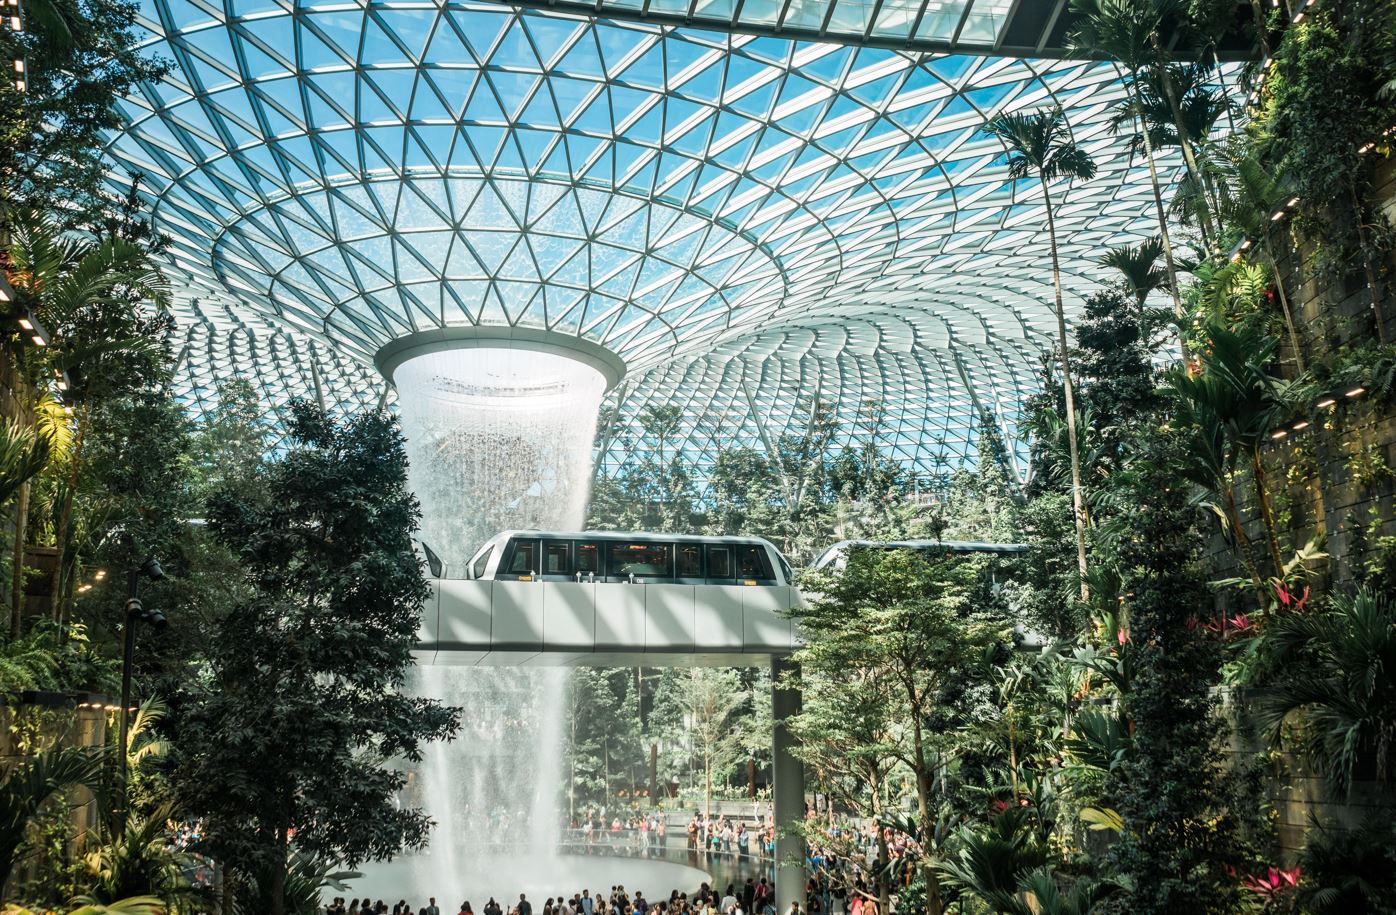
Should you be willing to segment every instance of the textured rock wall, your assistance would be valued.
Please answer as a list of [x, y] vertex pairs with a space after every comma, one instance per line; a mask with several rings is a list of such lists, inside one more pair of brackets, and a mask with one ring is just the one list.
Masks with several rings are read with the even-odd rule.
[[[1330, 558], [1316, 584], [1323, 588], [1348, 588], [1361, 578], [1364, 564], [1376, 559], [1380, 537], [1396, 537], [1396, 406], [1366, 394], [1350, 399], [1339, 389], [1334, 407], [1317, 410], [1312, 426], [1271, 442], [1263, 457], [1285, 558], [1312, 540], [1321, 543]], [[1291, 856], [1303, 848], [1305, 832], [1315, 820], [1352, 828], [1373, 812], [1389, 818], [1396, 810], [1396, 789], [1360, 778], [1347, 799], [1328, 796], [1324, 780], [1293, 752], [1271, 752], [1249, 709], [1255, 693], [1223, 691], [1223, 705], [1234, 728], [1230, 749], [1237, 767], [1262, 763], [1265, 802], [1272, 807], [1281, 851]], [[1396, 340], [1396, 264], [1388, 265], [1380, 329], [1361, 265], [1342, 276], [1323, 276], [1315, 267], [1312, 247], [1295, 246], [1279, 258], [1281, 271], [1309, 366], [1324, 361], [1342, 348]], [[1249, 472], [1238, 483], [1242, 518], [1258, 558], [1264, 567], [1265, 537]], [[1246, 574], [1219, 533], [1210, 544], [1217, 578]], [[1378, 170], [1386, 217], [1396, 224], [1396, 163], [1388, 159]], [[1291, 371], [1295, 366], [1287, 341], [1280, 355]], [[1218, 598], [1218, 609], [1230, 609], [1227, 598]]]

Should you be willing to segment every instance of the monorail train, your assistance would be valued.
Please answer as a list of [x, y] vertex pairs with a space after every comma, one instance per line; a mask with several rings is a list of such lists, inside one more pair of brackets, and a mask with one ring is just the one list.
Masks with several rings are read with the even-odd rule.
[[1028, 551], [1027, 544], [1010, 544], [970, 541], [915, 540], [892, 541], [846, 540], [830, 545], [811, 565], [812, 570], [842, 570], [846, 565], [849, 552], [857, 548], [887, 550], [907, 549], [935, 555], [956, 553], [1020, 554]]
[[469, 563], [466, 577], [479, 580], [600, 582], [645, 584], [662, 583], [750, 586], [787, 586], [793, 583], [790, 566], [771, 542], [755, 537], [715, 537], [638, 532], [567, 532], [515, 530], [500, 533], [481, 546]]

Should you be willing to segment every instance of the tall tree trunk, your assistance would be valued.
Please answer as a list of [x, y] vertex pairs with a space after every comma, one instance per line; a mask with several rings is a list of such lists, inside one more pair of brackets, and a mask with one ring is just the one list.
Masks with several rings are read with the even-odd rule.
[[1066, 414], [1072, 488], [1072, 499], [1075, 529], [1080, 596], [1082, 601], [1088, 600], [1089, 596], [1085, 524], [1085, 513], [1077, 432], [1075, 398], [1070, 362], [1054, 216], [1046, 175], [1039, 172], [1047, 213], [1059, 346]]
[[704, 780], [705, 802], [705, 817], [711, 822], [711, 801], [712, 793], [711, 770], [712, 772], [711, 758], [705, 755], [704, 760]]
[[[1016, 738], [1014, 726], [1010, 715], [1008, 722], [1007, 738], [1008, 737], [1011, 788], [1015, 806], [1020, 798], [1020, 792], [1018, 774], [1018, 762]], [[1011, 707], [1007, 711], [1011, 712]]]
[[1298, 373], [1303, 374], [1306, 370], [1303, 350], [1289, 304], [1286, 290], [1277, 261], [1273, 254], [1267, 220], [1267, 226], [1263, 238], [1264, 254], [1272, 271], [1291, 345], [1294, 351]]
[[1362, 258], [1364, 273], [1368, 287], [1378, 343], [1386, 344], [1386, 339], [1384, 315], [1381, 303], [1382, 293], [1381, 283], [1368, 247], [1368, 234], [1364, 226], [1362, 209], [1359, 204], [1355, 189], [1350, 185], [1349, 189], [1354, 221], [1362, 250]]
[[285, 915], [285, 889], [289, 860], [289, 830], [285, 828], [278, 828], [276, 832], [276, 852], [272, 865], [270, 896], [270, 915]]
[[[1214, 254], [1220, 254], [1219, 242], [1208, 203], [1207, 184], [1184, 123], [1179, 100], [1166, 64], [1161, 63], [1158, 68], [1159, 80], [1170, 109], [1186, 166], [1204, 200], [1204, 205], [1199, 214], [1204, 242]], [[1156, 29], [1153, 34], [1154, 47], [1161, 59], [1163, 54], [1158, 33]]]
[[1143, 139], [1151, 184], [1169, 281], [1171, 295], [1173, 299], [1175, 316], [1181, 320], [1186, 316], [1181, 300], [1173, 251], [1165, 210], [1163, 204], [1159, 179], [1153, 152], [1152, 142], [1149, 136], [1138, 85], [1138, 74], [1133, 72], [1132, 77], [1134, 83], [1133, 104], [1135, 117]]
[[1235, 498], [1234, 488], [1228, 482], [1222, 486], [1226, 513], [1238, 546], [1262, 602], [1265, 598], [1263, 583], [1250, 541], [1242, 524]]
[[24, 565], [31, 483], [27, 481], [20, 485], [18, 492], [15, 513], [14, 538], [12, 554], [12, 589], [10, 631], [10, 639], [18, 639], [22, 633], [24, 602]]
[[938, 877], [935, 870], [933, 844], [935, 827], [931, 817], [930, 796], [932, 788], [932, 773], [927, 769], [923, 730], [919, 706], [913, 702], [912, 715], [913, 724], [914, 772], [916, 779], [918, 818], [922, 840], [922, 855], [926, 893], [927, 915], [943, 915], [944, 910]]
[[650, 748], [649, 777], [649, 785], [650, 807], [658, 805], [657, 770], [658, 747], [656, 743], [651, 743]]
[[1284, 564], [1281, 553], [1269, 498], [1267, 476], [1262, 463], [1259, 447], [1251, 448], [1251, 463], [1261, 516], [1265, 527], [1275, 575], [1279, 577], [1283, 575]]
[[54, 622], [62, 624], [64, 570], [73, 508], [83, 454], [88, 415], [87, 405], [83, 403], [78, 408], [78, 417], [70, 468], [55, 535], [56, 561], [51, 581], [50, 614]]
[[879, 915], [887, 915], [890, 911], [890, 882], [888, 873], [889, 855], [885, 831], [880, 823], [876, 823], [878, 856], [878, 873], [877, 882]]

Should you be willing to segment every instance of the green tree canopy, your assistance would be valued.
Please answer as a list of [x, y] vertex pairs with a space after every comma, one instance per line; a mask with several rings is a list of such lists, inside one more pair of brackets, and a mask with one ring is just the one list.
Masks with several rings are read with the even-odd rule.
[[449, 738], [457, 727], [457, 711], [402, 692], [427, 588], [411, 539], [419, 511], [406, 486], [406, 457], [396, 422], [380, 411], [337, 420], [305, 401], [291, 410], [290, 451], [260, 472], [258, 487], [239, 487], [214, 498], [209, 519], [214, 531], [240, 558], [254, 596], [223, 619], [211, 655], [209, 679], [186, 720], [180, 744], [181, 790], [188, 811], [203, 817], [213, 853], [247, 873], [270, 872], [273, 915], [281, 915], [292, 833], [299, 851], [351, 865], [425, 845], [431, 820], [421, 810], [397, 807], [394, 798], [407, 776], [384, 765], [393, 756], [416, 761], [424, 741]]

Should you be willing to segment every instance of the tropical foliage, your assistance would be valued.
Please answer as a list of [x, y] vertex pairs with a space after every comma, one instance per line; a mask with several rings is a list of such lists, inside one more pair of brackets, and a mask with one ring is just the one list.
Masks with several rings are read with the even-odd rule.
[[[1027, 553], [993, 557], [854, 548], [843, 568], [805, 575], [798, 670], [776, 685], [765, 670], [612, 669], [573, 673], [565, 754], [570, 811], [662, 804], [713, 810], [719, 797], [752, 797], [769, 787], [772, 688], [799, 686], [805, 703], [788, 725], [821, 803], [800, 832], [862, 861], [863, 890], [884, 912], [1173, 913], [1385, 911], [1393, 906], [1390, 824], [1314, 824], [1300, 856], [1281, 859], [1261, 777], [1295, 755], [1321, 773], [1335, 801], [1389, 787], [1396, 702], [1389, 441], [1348, 444], [1346, 423], [1379, 417], [1396, 392], [1390, 333], [1392, 229], [1381, 190], [1396, 112], [1396, 11], [1384, 0], [1304, 4], [1301, 18], [1256, 2], [1252, 37], [1269, 61], [1244, 72], [1247, 110], [1212, 61], [1237, 5], [1203, 0], [1071, 0], [1069, 42], [1078, 53], [1115, 61], [1128, 87], [1109, 137], [1078, 138], [1063, 109], [994, 110], [985, 127], [1030, 196], [1041, 195], [1055, 332], [1043, 353], [1040, 391], [1014, 418], [1015, 442], [993, 408], [973, 402], [978, 460], [912, 472], [895, 460], [882, 405], [801, 397], [784, 433], [721, 449], [701, 475], [680, 446], [693, 419], [677, 406], [651, 406], [631, 425], [609, 412], [597, 428], [597, 453], [627, 459], [598, 467], [589, 512], [593, 527], [767, 536], [800, 568], [836, 539], [973, 539], [1026, 544]], [[114, 99], [164, 66], [136, 52], [136, 7], [107, 0], [37, 0], [24, 4], [25, 30], [0, 29], [0, 52], [27, 61], [27, 91], [0, 84], [0, 266], [15, 297], [6, 323], [0, 486], [8, 623], [0, 642], [0, 685], [14, 757], [0, 777], [0, 883], [12, 914], [72, 905], [80, 915], [146, 915], [212, 906], [189, 876], [217, 860], [228, 910], [307, 914], [354, 866], [424, 844], [428, 813], [402, 801], [405, 775], [387, 762], [454, 734], [457, 713], [404, 689], [425, 586], [410, 540], [417, 518], [396, 423], [382, 412], [332, 416], [316, 404], [281, 405], [290, 421], [274, 429], [254, 379], [224, 384], [197, 422], [174, 397], [169, 290], [157, 267], [163, 244], [140, 211], [139, 182], [121, 199], [103, 189], [98, 137], [115, 123]], [[1060, 272], [1056, 216], [1074, 182], [1099, 181], [1086, 143], [1125, 143], [1148, 169], [1150, 230], [1096, 252], [1102, 285]], [[132, 571], [155, 556], [168, 575], [139, 583], [141, 599], [175, 623], [164, 633], [139, 628], [129, 754], [119, 760], [104, 710], [40, 710], [32, 703], [111, 705]], [[1372, 517], [1337, 518], [1335, 485], [1372, 495]], [[1267, 746], [1249, 760], [1234, 715], [1258, 709]], [[868, 847], [833, 829], [844, 814], [873, 834]], [[74, 748], [62, 722], [92, 721], [87, 747]], [[1236, 687], [1259, 690], [1253, 702], [1222, 701]]]

